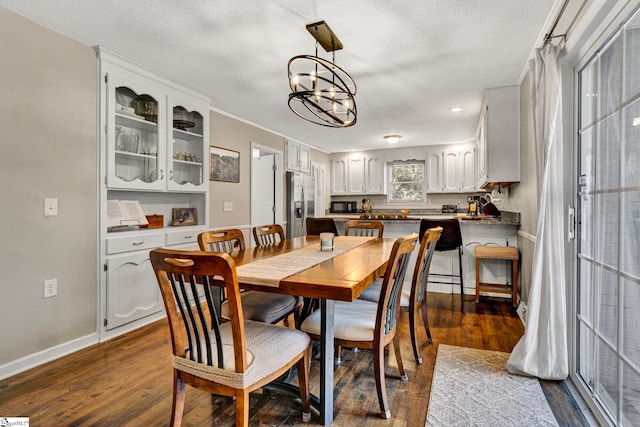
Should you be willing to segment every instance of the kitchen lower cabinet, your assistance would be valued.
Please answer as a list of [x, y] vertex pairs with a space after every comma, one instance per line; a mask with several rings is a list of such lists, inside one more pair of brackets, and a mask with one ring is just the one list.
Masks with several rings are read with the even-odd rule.
[[[513, 225], [492, 225], [461, 222], [461, 231], [463, 239], [462, 260], [464, 291], [466, 295], [475, 295], [475, 262], [474, 249], [478, 244], [493, 246], [517, 246], [517, 227]], [[487, 282], [506, 283], [511, 281], [511, 264], [500, 260], [484, 260], [481, 265], [481, 279]], [[435, 252], [431, 264], [430, 273], [439, 274], [453, 274], [457, 276], [459, 269], [459, 259], [457, 250], [442, 252]], [[413, 221], [381, 220], [384, 224], [384, 238], [396, 238], [419, 232], [420, 221]], [[460, 287], [457, 277], [439, 277], [435, 280], [447, 283], [429, 283], [428, 288], [429, 292], [450, 293], [460, 293]], [[414, 272], [415, 263], [417, 258], [417, 249], [411, 255], [405, 278], [405, 286], [410, 285]], [[335, 221], [339, 235], [344, 235], [344, 227], [348, 219], [344, 218], [335, 219]], [[495, 296], [508, 297], [503, 294], [495, 294]]]

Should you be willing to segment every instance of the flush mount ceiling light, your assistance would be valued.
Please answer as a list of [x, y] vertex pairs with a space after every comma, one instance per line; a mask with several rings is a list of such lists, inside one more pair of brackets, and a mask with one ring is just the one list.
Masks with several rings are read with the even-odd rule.
[[[355, 102], [356, 87], [355, 83], [348, 73], [335, 64], [335, 51], [342, 49], [343, 45], [324, 21], [306, 25], [307, 29], [316, 40], [316, 55], [299, 55], [291, 58], [288, 64], [288, 75], [290, 87], [292, 91], [289, 95], [288, 105], [293, 112], [300, 117], [310, 122], [329, 127], [349, 127], [355, 125], [357, 118], [357, 110]], [[331, 61], [318, 57], [318, 43], [327, 51], [333, 54]]]
[[451, 107], [450, 110], [452, 112], [458, 112], [462, 111], [462, 107], [458, 106], [453, 106], [455, 107]]
[[399, 135], [387, 135], [383, 137], [389, 144], [396, 144], [399, 140], [402, 137]]

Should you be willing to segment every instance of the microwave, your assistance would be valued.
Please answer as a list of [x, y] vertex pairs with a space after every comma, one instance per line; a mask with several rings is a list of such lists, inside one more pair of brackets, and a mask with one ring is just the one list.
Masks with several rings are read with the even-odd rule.
[[332, 201], [330, 207], [330, 213], [358, 213], [357, 201]]

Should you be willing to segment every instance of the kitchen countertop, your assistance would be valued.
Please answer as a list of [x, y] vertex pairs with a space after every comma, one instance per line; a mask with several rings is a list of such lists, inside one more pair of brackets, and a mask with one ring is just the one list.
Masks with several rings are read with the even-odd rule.
[[[480, 216], [475, 219], [469, 219], [459, 217], [467, 214], [459, 213], [441, 213], [442, 212], [422, 212], [413, 214], [406, 218], [370, 218], [374, 220], [379, 220], [383, 222], [404, 223], [419, 223], [421, 219], [447, 219], [458, 218], [461, 224], [478, 225], [508, 225], [520, 227], [520, 214], [512, 212], [503, 212], [501, 217], [496, 217]], [[324, 216], [327, 218], [332, 218], [339, 221], [342, 220], [347, 221], [353, 219], [361, 219], [359, 214], [330, 214]]]

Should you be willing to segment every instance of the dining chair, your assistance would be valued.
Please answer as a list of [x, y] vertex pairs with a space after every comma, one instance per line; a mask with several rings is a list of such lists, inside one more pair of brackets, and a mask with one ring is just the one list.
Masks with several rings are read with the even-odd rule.
[[[295, 365], [297, 367], [303, 420], [307, 422], [310, 418], [309, 372], [311, 349], [309, 336], [298, 330], [244, 319], [235, 263], [227, 253], [210, 253], [199, 251], [183, 251], [160, 248], [150, 251], [150, 258], [161, 292], [167, 315], [172, 344], [173, 396], [171, 426], [181, 426], [187, 385], [212, 394], [235, 397], [236, 426], [248, 426], [249, 414], [249, 393], [277, 379]], [[213, 303], [212, 287], [223, 286], [228, 297], [230, 321], [220, 323]], [[197, 294], [198, 288], [203, 288], [205, 299], [201, 301], [191, 302], [190, 293]]]
[[314, 218], [308, 217], [305, 222], [306, 228], [306, 235], [319, 235], [323, 232], [330, 232], [337, 236], [338, 234], [337, 228], [335, 222], [332, 218]]
[[[245, 319], [274, 324], [283, 320], [288, 327], [289, 315], [294, 314], [295, 324], [298, 325], [303, 302], [302, 297], [282, 294], [256, 291], [242, 291], [241, 298]], [[228, 253], [245, 249], [244, 235], [240, 229], [227, 229], [225, 230], [212, 230], [203, 232], [198, 235], [198, 243], [202, 251], [223, 252]], [[228, 302], [227, 298], [222, 298], [220, 316], [225, 319], [230, 319]]]
[[282, 226], [278, 224], [272, 224], [259, 226], [254, 227], [252, 231], [257, 246], [265, 246], [277, 243], [285, 240], [285, 236], [284, 231]]
[[[404, 284], [400, 294], [400, 308], [409, 311], [409, 321], [411, 340], [414, 353], [417, 364], [422, 364], [422, 359], [418, 348], [416, 315], [420, 312], [429, 344], [433, 342], [429, 326], [427, 311], [427, 282], [431, 263], [436, 246], [442, 232], [442, 227], [435, 227], [427, 230], [422, 237], [416, 260], [413, 276], [409, 287]], [[380, 296], [382, 287], [382, 280], [378, 279], [368, 288], [363, 292], [359, 298], [373, 302], [377, 302]]]
[[[399, 337], [397, 330], [397, 312], [399, 305], [399, 295], [409, 258], [417, 243], [418, 235], [414, 233], [408, 236], [402, 237], [395, 240], [389, 259], [382, 284], [382, 296], [377, 303], [358, 299], [352, 302], [335, 301], [334, 306], [334, 324], [335, 344], [339, 346], [372, 349], [374, 366], [376, 388], [382, 417], [386, 419], [391, 416], [386, 391], [384, 365], [384, 349], [392, 342], [401, 380], [406, 381], [407, 377], [402, 362]], [[322, 308], [315, 311], [301, 323], [301, 329], [309, 334], [314, 341], [320, 341]]]
[[345, 236], [351, 235], [360, 236], [376, 237], [383, 238], [384, 225], [381, 221], [373, 220], [351, 220], [346, 223], [345, 228]]

